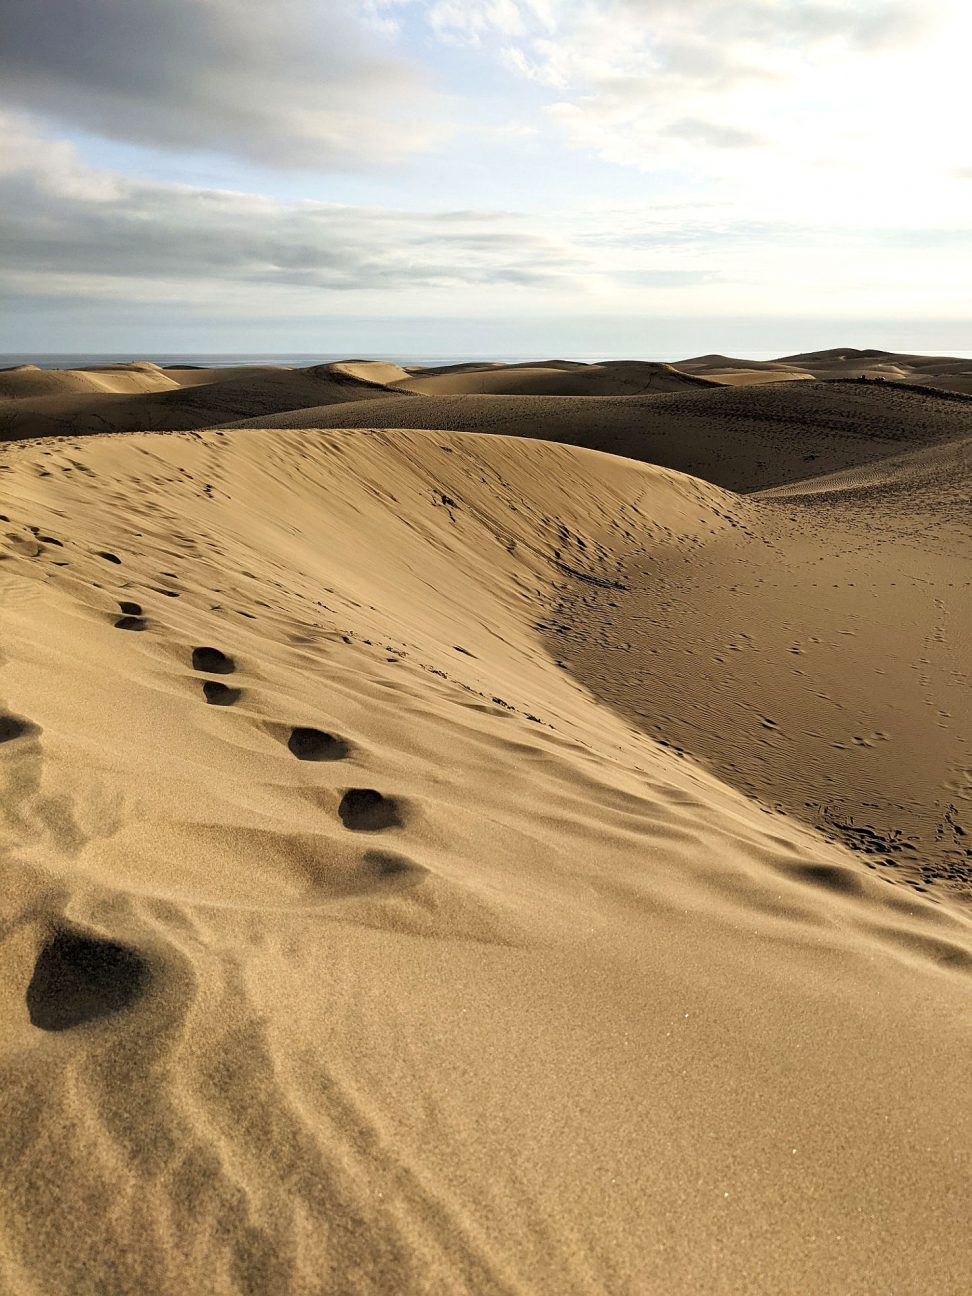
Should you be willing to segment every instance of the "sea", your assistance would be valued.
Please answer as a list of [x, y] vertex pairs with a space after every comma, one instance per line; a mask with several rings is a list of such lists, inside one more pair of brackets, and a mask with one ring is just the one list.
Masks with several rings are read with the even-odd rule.
[[[153, 354], [149, 356], [116, 353], [96, 354], [0, 354], [0, 369], [30, 363], [44, 369], [77, 368], [98, 365], [150, 361], [162, 367], [192, 366], [202, 368], [238, 367], [257, 365], [277, 365], [299, 367], [352, 360], [363, 361], [378, 361], [406, 366], [436, 367], [466, 363], [521, 363], [540, 358], [535, 355], [458, 355], [444, 356], [412, 355], [357, 355], [317, 353], [189, 354]], [[590, 363], [610, 359], [659, 359], [659, 357], [604, 355], [569, 355], [556, 358]]]
[[[549, 358], [536, 355], [412, 355], [392, 354], [350, 356], [346, 354], [311, 353], [246, 353], [154, 354], [150, 356], [127, 353], [101, 353], [29, 354], [0, 353], [0, 369], [31, 363], [43, 369], [68, 369], [99, 365], [150, 361], [164, 368], [186, 366], [212, 368], [272, 365], [299, 367], [353, 360], [375, 361], [428, 368], [459, 364], [480, 363], [518, 364]], [[585, 363], [596, 363], [611, 360], [634, 360], [673, 363], [686, 356], [601, 353], [557, 355], [557, 359]], [[936, 351], [914, 350], [907, 354], [972, 359], [971, 351]], [[737, 355], [739, 359], [768, 360], [778, 358], [778, 353], [748, 351]]]

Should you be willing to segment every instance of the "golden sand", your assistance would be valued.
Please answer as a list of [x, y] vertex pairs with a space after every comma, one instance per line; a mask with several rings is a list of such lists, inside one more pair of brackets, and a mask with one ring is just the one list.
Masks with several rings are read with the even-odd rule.
[[[359, 365], [243, 374], [128, 370], [98, 390], [43, 375], [0, 408], [7, 437], [33, 422], [33, 437], [0, 446], [0, 869], [2, 873], [0, 1289], [14, 1293], [579, 1293], [963, 1296], [968, 1290], [970, 867], [970, 403], [879, 384], [688, 385], [666, 393], [536, 392], [536, 365], [476, 389], [401, 392], [421, 380]], [[92, 434], [95, 414], [123, 430], [146, 411], [197, 416], [195, 430]], [[262, 416], [272, 425], [222, 429], [202, 424]]]

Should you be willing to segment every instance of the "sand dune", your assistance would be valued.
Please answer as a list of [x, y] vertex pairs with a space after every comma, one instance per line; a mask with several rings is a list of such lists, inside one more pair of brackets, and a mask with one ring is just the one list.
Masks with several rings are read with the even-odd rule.
[[178, 380], [152, 363], [137, 362], [130, 365], [106, 365], [74, 370], [44, 370], [35, 365], [23, 365], [0, 370], [0, 399], [23, 399], [35, 397], [70, 396], [81, 393], [103, 393], [126, 394], [171, 390], [179, 385]]
[[268, 366], [216, 370], [188, 369], [158, 371], [158, 386], [124, 386], [140, 377], [125, 371], [119, 379], [112, 375], [109, 385], [80, 388], [56, 386], [58, 381], [73, 382], [74, 372], [101, 382], [100, 371], [55, 371], [43, 377], [53, 385], [44, 393], [0, 400], [0, 441], [34, 437], [157, 429], [182, 430], [206, 427], [230, 419], [266, 415], [295, 408], [369, 399], [386, 394], [387, 388], [358, 372], [363, 366], [322, 365], [304, 369]]
[[677, 362], [679, 370], [726, 383], [744, 385], [756, 382], [771, 382], [813, 379], [872, 379], [917, 384], [972, 395], [972, 360], [949, 357], [933, 357], [894, 353], [873, 349], [834, 348], [824, 351], [810, 352], [765, 362], [743, 360], [717, 355], [708, 355]]
[[709, 354], [672, 362], [610, 361], [588, 364], [572, 361], [548, 361], [513, 364], [473, 363], [424, 369], [412, 368], [413, 379], [395, 385], [426, 394], [636, 395], [648, 391], [675, 391], [708, 384], [742, 386], [795, 381], [862, 379], [902, 382], [968, 394], [972, 393], [972, 359], [901, 354], [871, 349], [836, 348], [764, 361]]
[[882, 459], [902, 447], [940, 443], [972, 433], [972, 402], [892, 388], [885, 385], [802, 383], [765, 387], [710, 389], [637, 398], [597, 398], [476, 396], [380, 398], [363, 407], [332, 406], [300, 410], [226, 426], [337, 427], [360, 425], [364, 411], [371, 426], [485, 432], [574, 444], [695, 474], [728, 488], [747, 492], [784, 484]]
[[691, 549], [662, 550], [652, 541], [625, 563], [624, 592], [567, 588], [557, 614], [545, 627], [551, 651], [560, 652], [594, 695], [641, 727], [699, 759], [729, 782], [863, 852], [870, 867], [925, 891], [934, 881], [963, 892], [972, 881], [972, 743], [968, 645], [972, 644], [972, 509], [972, 436], [956, 442], [908, 452], [790, 487], [749, 497], [746, 510]]
[[[809, 382], [628, 397], [389, 395], [354, 372], [280, 371], [122, 399], [117, 408], [219, 413], [223, 406], [326, 392], [312, 407], [249, 427], [17, 441], [0, 447], [0, 868], [3, 874], [0, 1286], [12, 1293], [660, 1293], [966, 1293], [968, 1286], [970, 855], [970, 404], [872, 384]], [[324, 404], [342, 384], [368, 403]]]
[[411, 377], [409, 371], [398, 365], [372, 361], [345, 361], [322, 366], [322, 369], [335, 375], [346, 375], [361, 381], [385, 385], [407, 380]]
[[[781, 386], [786, 383], [856, 379], [865, 371], [896, 390], [914, 385], [930, 395], [941, 389], [972, 393], [972, 362], [869, 353], [837, 353], [764, 363], [711, 355], [673, 365], [650, 362], [618, 361], [589, 364], [571, 361], [549, 361], [515, 364], [462, 364], [424, 369], [374, 361], [351, 360], [300, 368], [270, 365], [208, 369], [188, 366], [163, 369], [147, 362], [48, 372], [31, 365], [0, 371], [0, 441], [43, 436], [148, 430], [187, 430], [306, 411], [305, 417], [328, 423], [314, 411], [337, 404], [402, 395], [463, 399], [473, 396], [571, 398], [584, 401], [687, 395], [701, 399], [723, 387]], [[774, 405], [742, 403], [711, 406], [714, 417], [773, 417]], [[464, 414], [441, 413], [430, 425], [464, 427]], [[854, 397], [842, 392], [830, 401], [838, 411], [852, 405]], [[417, 418], [417, 407], [404, 425], [420, 427], [429, 423], [428, 417]], [[637, 419], [637, 407], [631, 407], [625, 421]], [[597, 417], [592, 410], [584, 411], [585, 421]], [[602, 448], [627, 454], [614, 444]]]
[[671, 365], [648, 362], [615, 362], [600, 364], [557, 364], [549, 362], [543, 365], [507, 365], [476, 368], [461, 366], [425, 373], [421, 372], [393, 384], [397, 388], [424, 395], [453, 395], [472, 394], [570, 396], [590, 398], [596, 396], [634, 396], [652, 392], [669, 392], [711, 386], [709, 379], [683, 373]]
[[742, 386], [785, 381], [812, 381], [816, 375], [808, 369], [794, 362], [778, 361], [760, 361], [740, 359], [714, 354], [710, 354], [679, 362], [679, 368], [686, 373], [705, 377], [710, 380], [728, 385], [738, 385]]

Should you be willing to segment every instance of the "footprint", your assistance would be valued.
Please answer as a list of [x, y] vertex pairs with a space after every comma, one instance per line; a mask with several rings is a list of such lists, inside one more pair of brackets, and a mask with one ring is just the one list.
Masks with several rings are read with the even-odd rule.
[[205, 681], [203, 685], [203, 690], [207, 704], [219, 706], [230, 706], [236, 703], [240, 697], [242, 692], [240, 688], [231, 687], [216, 681]]
[[195, 670], [207, 673], [228, 674], [235, 672], [235, 661], [216, 647], [197, 647], [192, 649], [192, 665]]
[[149, 981], [148, 964], [138, 953], [120, 944], [70, 931], [59, 931], [40, 952], [25, 996], [31, 1024], [48, 1031], [62, 1031], [106, 1016], [130, 1006], [144, 993]]
[[136, 631], [144, 631], [148, 625], [147, 621], [141, 616], [129, 615], [120, 618], [114, 622], [114, 627], [125, 630]]
[[39, 728], [28, 721], [12, 715], [0, 714], [0, 744], [22, 737], [27, 737], [39, 732]]
[[304, 727], [296, 727], [292, 730], [287, 744], [290, 751], [300, 761], [327, 761], [345, 759], [349, 753], [349, 746], [343, 739], [314, 728]]
[[352, 788], [346, 791], [338, 807], [338, 814], [344, 826], [350, 830], [374, 832], [401, 825], [402, 821], [399, 805], [394, 798], [388, 797], [373, 789]]

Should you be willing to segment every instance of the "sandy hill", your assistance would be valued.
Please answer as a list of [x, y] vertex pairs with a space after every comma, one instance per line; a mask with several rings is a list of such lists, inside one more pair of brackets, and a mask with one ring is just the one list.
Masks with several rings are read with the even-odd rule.
[[[544, 441], [442, 431], [295, 430], [74, 438], [4, 446], [2, 742], [3, 995], [2, 1262], [7, 1291], [61, 1293], [217, 1291], [356, 1292], [962, 1292], [966, 1281], [968, 916], [942, 854], [926, 877], [917, 818], [891, 839], [826, 837], [789, 812], [799, 749], [815, 794], [832, 771], [833, 821], [863, 823], [867, 802], [911, 763], [917, 803], [946, 758], [927, 771], [907, 750], [921, 695], [933, 738], [961, 765], [969, 692], [941, 681], [964, 668], [953, 641], [964, 592], [950, 593], [937, 564], [958, 563], [962, 520], [950, 513], [936, 535], [864, 526], [826, 495], [745, 498], [679, 473]], [[705, 748], [719, 727], [722, 769], [680, 754]], [[900, 641], [879, 643], [876, 616], [905, 618]], [[952, 833], [968, 826], [968, 787], [955, 787]], [[768, 667], [795, 644], [805, 680]], [[874, 698], [906, 688], [904, 719]], [[833, 676], [847, 652], [861, 695]]]
[[372, 361], [351, 360], [320, 366], [317, 371], [337, 375], [344, 375], [365, 382], [383, 385], [409, 379], [411, 376], [410, 371], [396, 364]]
[[[861, 368], [888, 384], [911, 385], [933, 395], [936, 388], [972, 393], [972, 366], [968, 361], [874, 354], [838, 352], [771, 362], [741, 361], [719, 355], [700, 356], [676, 366], [652, 362], [614, 361], [591, 364], [569, 361], [465, 364], [421, 369], [374, 361], [350, 360], [301, 368], [268, 365], [214, 369], [186, 366], [163, 369], [148, 362], [99, 366], [81, 370], [44, 371], [33, 364], [0, 371], [0, 441], [38, 436], [144, 430], [188, 430], [305, 411], [299, 418], [317, 419], [316, 411], [326, 406], [398, 395], [467, 399], [474, 396], [568, 398], [590, 403], [600, 400], [675, 397], [703, 398], [725, 387], [779, 386], [797, 381], [811, 387], [816, 378], [831, 381], [860, 377]], [[777, 407], [747, 396], [740, 407], [726, 403], [724, 417], [766, 419]], [[462, 428], [473, 407], [458, 405], [450, 416], [442, 405], [430, 425]], [[430, 423], [415, 407], [405, 425], [419, 427]], [[836, 408], [853, 407], [853, 396], [839, 396], [834, 403]], [[583, 420], [596, 421], [600, 417], [594, 408], [584, 410]], [[636, 407], [630, 408], [621, 421], [638, 418]], [[600, 447], [628, 454], [619, 444]], [[713, 416], [722, 417], [722, 407], [713, 405]], [[692, 461], [676, 465], [696, 471]]]
[[710, 354], [677, 362], [678, 369], [687, 374], [705, 378], [718, 383], [743, 386], [788, 381], [813, 381], [815, 374], [795, 362], [779, 361], [761, 361], [741, 359], [714, 354]]
[[566, 396], [584, 397], [640, 395], [649, 392], [665, 392], [711, 386], [710, 379], [683, 373], [669, 365], [649, 362], [613, 362], [600, 364], [554, 363], [473, 367], [461, 366], [436, 371], [420, 372], [394, 384], [396, 388], [425, 395], [451, 395], [476, 394]]
[[46, 370], [34, 365], [22, 365], [0, 370], [0, 400], [55, 396], [70, 396], [82, 393], [103, 393], [126, 394], [170, 390], [179, 385], [177, 379], [154, 364], [146, 362], [135, 362], [128, 365], [107, 365], [75, 370]]
[[[232, 419], [266, 415], [295, 408], [370, 399], [387, 391], [374, 377], [375, 369], [364, 362], [295, 369], [279, 366], [257, 366], [241, 368], [153, 370], [138, 387], [142, 377], [121, 366], [106, 378], [103, 371], [37, 371], [36, 391], [0, 399], [0, 440], [57, 435], [160, 429], [195, 429]], [[387, 376], [406, 372], [395, 366], [377, 366]], [[73, 385], [78, 377], [87, 385]], [[4, 390], [0, 371], [0, 395]]]
[[754, 383], [817, 379], [862, 378], [915, 384], [972, 395], [972, 359], [901, 354], [874, 349], [834, 348], [821, 351], [803, 353], [765, 362], [737, 359], [719, 355], [707, 355], [676, 362], [678, 370], [732, 385], [748, 385]]
[[799, 383], [745, 388], [716, 388], [638, 398], [457, 396], [380, 398], [361, 408], [340, 406], [296, 410], [261, 421], [271, 427], [339, 427], [360, 424], [364, 412], [371, 427], [434, 428], [495, 433], [574, 444], [688, 472], [737, 491], [759, 490], [882, 458], [902, 447], [937, 443], [972, 432], [972, 403], [872, 384]]

